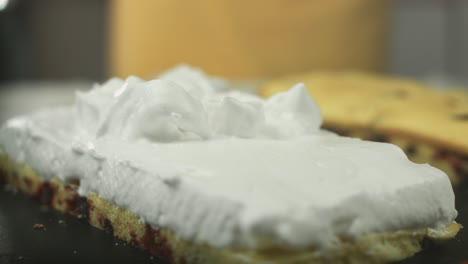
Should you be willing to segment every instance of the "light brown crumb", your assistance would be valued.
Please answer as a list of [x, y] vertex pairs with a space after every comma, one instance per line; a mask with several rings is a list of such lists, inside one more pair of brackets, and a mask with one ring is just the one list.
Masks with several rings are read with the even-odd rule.
[[45, 230], [45, 226], [42, 224], [34, 224], [33, 227], [34, 230]]

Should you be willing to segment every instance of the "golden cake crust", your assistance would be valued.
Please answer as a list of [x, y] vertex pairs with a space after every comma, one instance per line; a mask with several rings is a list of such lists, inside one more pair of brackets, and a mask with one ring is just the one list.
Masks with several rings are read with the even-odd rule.
[[[364, 139], [389, 142], [397, 144], [405, 151], [412, 160], [433, 164], [438, 163], [439, 154], [448, 152], [457, 155], [457, 161], [446, 161], [451, 164], [436, 165], [447, 173], [454, 183], [459, 182], [461, 177], [468, 177], [468, 93], [460, 89], [438, 90], [414, 81], [397, 79], [376, 75], [352, 72], [334, 73], [318, 72], [314, 73], [293, 75], [269, 81], [260, 86], [258, 92], [263, 98], [288, 89], [297, 82], [304, 82], [307, 86], [311, 95], [320, 107], [324, 120], [323, 128], [339, 132], [347, 132], [343, 135], [360, 137]], [[433, 156], [423, 159], [420, 155], [413, 158], [415, 154], [407, 151], [408, 145], [398, 144], [403, 141], [430, 148]]]
[[286, 77], [267, 82], [259, 88], [259, 94], [264, 97], [268, 97], [278, 92], [286, 90], [298, 82], [303, 82], [307, 85], [312, 96], [318, 103], [323, 113], [325, 125], [339, 125], [350, 127], [370, 128], [383, 131], [390, 130], [396, 133], [402, 133], [440, 145], [449, 147], [464, 154], [468, 154], [468, 98], [468, 94], [460, 89], [445, 91], [436, 90], [415, 81], [394, 79], [382, 76], [359, 73], [311, 73]]

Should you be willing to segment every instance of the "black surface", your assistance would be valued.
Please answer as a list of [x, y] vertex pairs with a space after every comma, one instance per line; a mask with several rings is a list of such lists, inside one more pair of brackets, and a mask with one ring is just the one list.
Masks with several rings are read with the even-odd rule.
[[[42, 206], [36, 201], [21, 194], [10, 191], [0, 190], [0, 262], [9, 264], [18, 263], [94, 263], [98, 260], [102, 260], [106, 263], [165, 263], [142, 250], [131, 246], [107, 233], [92, 227], [83, 221]], [[46, 230], [34, 230], [33, 225], [39, 223], [45, 226]]]
[[[37, 202], [19, 193], [15, 194], [11, 191], [0, 190], [0, 263], [92, 263], [99, 259], [111, 263], [163, 263], [142, 250], [132, 247], [102, 231], [91, 227], [83, 221], [74, 218], [43, 207]], [[427, 249], [413, 257], [400, 263], [404, 264], [457, 264], [468, 258], [468, 230], [463, 228], [457, 237], [445, 244], [436, 246], [429, 244]], [[468, 223], [468, 188], [465, 187], [455, 191], [457, 199], [457, 206], [459, 213], [457, 220], [460, 224]], [[39, 223], [44, 224], [47, 230], [34, 230], [33, 225]]]

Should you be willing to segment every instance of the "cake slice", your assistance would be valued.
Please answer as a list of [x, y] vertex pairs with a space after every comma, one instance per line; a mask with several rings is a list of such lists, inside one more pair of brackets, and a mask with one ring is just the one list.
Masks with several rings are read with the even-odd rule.
[[324, 118], [324, 128], [346, 136], [359, 137], [366, 140], [389, 142], [400, 146], [412, 161], [420, 163], [428, 163], [445, 171], [449, 176], [452, 183], [456, 184], [468, 177], [468, 110], [468, 94], [461, 89], [437, 90], [414, 81], [393, 79], [381, 76], [359, 73], [316, 73], [295, 75], [268, 81], [259, 88], [260, 96], [268, 97], [288, 89], [296, 82], [301, 81], [305, 82], [310, 92], [322, 110]]
[[453, 238], [461, 226], [455, 222], [454, 194], [446, 174], [430, 165], [411, 163], [402, 151], [394, 145], [344, 137], [320, 129], [322, 121], [320, 111], [303, 84], [294, 85], [289, 91], [265, 100], [248, 94], [227, 90], [227, 84], [221, 80], [209, 78], [196, 69], [181, 67], [164, 74], [155, 80], [145, 81], [132, 77], [125, 80], [114, 79], [87, 92], [78, 92], [75, 105], [45, 110], [9, 120], [0, 130], [0, 174], [3, 181], [34, 197], [56, 209], [87, 220], [91, 224], [173, 263], [383, 263], [404, 259], [421, 250], [421, 243], [427, 239], [439, 241]]

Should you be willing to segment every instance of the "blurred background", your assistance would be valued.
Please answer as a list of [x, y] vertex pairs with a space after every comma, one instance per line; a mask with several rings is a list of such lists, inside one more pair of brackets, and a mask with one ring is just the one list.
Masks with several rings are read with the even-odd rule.
[[129, 1], [119, 0], [0, 0], [0, 112], [5, 113], [26, 96], [33, 94], [34, 98], [29, 105], [68, 101], [72, 95], [71, 90], [88, 86], [93, 82], [101, 82], [112, 76], [137, 75], [148, 78], [163, 70], [181, 63], [188, 63], [201, 68], [211, 74], [222, 75], [235, 80], [260, 80], [290, 73], [314, 70], [355, 70], [383, 73], [419, 79], [437, 86], [468, 86], [468, 0], [405, 0], [385, 1], [368, 0], [290, 1], [284, 0], [266, 1], [207, 0], [193, 1], [150, 0]]

